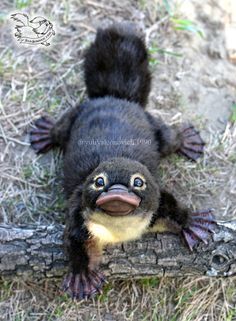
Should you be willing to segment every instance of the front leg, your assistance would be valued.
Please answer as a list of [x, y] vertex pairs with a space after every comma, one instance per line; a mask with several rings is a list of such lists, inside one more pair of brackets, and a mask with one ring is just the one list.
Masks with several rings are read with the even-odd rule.
[[69, 259], [69, 269], [68, 273], [65, 277], [62, 286], [63, 290], [73, 298], [78, 300], [89, 298], [95, 294], [100, 293], [105, 279], [101, 272], [98, 271], [98, 267], [102, 256], [102, 247], [96, 238], [89, 234], [85, 224], [80, 206], [81, 200], [80, 193], [74, 193], [69, 203], [70, 208], [69, 215], [64, 235], [64, 239], [65, 249]]
[[69, 258], [69, 270], [68, 274], [64, 278], [62, 286], [63, 290], [67, 293], [74, 299], [86, 299], [91, 297], [97, 293], [101, 293], [102, 286], [105, 280], [101, 272], [98, 271], [98, 264], [100, 260], [102, 254], [101, 249], [95, 239], [86, 235], [88, 232], [80, 228], [82, 227], [75, 227], [74, 230], [70, 230], [65, 236], [65, 240], [67, 251]]
[[200, 211], [193, 212], [189, 209], [180, 206], [175, 198], [169, 193], [165, 191], [161, 191], [160, 204], [157, 213], [153, 217], [151, 224], [148, 231], [155, 232], [162, 232], [169, 231], [175, 233], [181, 233], [188, 246], [190, 250], [202, 240], [205, 244], [214, 230], [216, 223], [211, 209]]
[[156, 138], [161, 156], [164, 157], [172, 153], [178, 153], [186, 157], [191, 160], [195, 161], [203, 155], [204, 146], [205, 144], [200, 136], [198, 131], [190, 124], [184, 124], [181, 126], [169, 126], [164, 123], [161, 119], [153, 116], [147, 112], [146, 114], [149, 122], [153, 128]]
[[35, 127], [30, 131], [30, 142], [31, 146], [35, 151], [37, 153], [45, 153], [51, 149], [57, 146], [63, 149], [69, 137], [71, 128], [75, 120], [78, 116], [80, 108], [80, 105], [70, 109], [65, 112], [56, 122], [46, 115], [36, 120], [34, 124]]

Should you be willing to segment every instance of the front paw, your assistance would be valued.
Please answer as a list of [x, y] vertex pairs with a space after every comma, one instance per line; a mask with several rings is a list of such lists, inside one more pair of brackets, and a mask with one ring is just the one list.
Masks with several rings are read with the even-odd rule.
[[105, 281], [104, 277], [101, 273], [90, 270], [88, 271], [82, 271], [79, 273], [70, 273], [64, 278], [62, 286], [62, 289], [74, 299], [79, 300], [91, 298], [94, 295], [98, 293], [102, 293], [102, 287]]
[[215, 220], [213, 214], [213, 212], [210, 208], [209, 210], [197, 211], [192, 213], [191, 220], [188, 226], [188, 227], [183, 228], [182, 233], [185, 240], [190, 250], [192, 251], [194, 246], [198, 244], [198, 243], [202, 241], [207, 244], [207, 241], [212, 233], [213, 233], [215, 228], [217, 224]]
[[184, 125], [181, 131], [182, 139], [182, 143], [178, 151], [178, 152], [186, 157], [191, 160], [195, 161], [200, 157], [203, 155], [204, 150], [204, 146], [205, 144], [201, 137], [199, 133], [191, 124], [186, 125], [188, 124]]

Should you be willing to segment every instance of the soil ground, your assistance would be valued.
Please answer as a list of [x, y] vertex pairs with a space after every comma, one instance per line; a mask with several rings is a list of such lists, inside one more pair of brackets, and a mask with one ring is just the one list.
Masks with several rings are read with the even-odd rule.
[[[134, 21], [145, 32], [153, 79], [148, 108], [151, 112], [162, 117], [170, 124], [190, 121], [199, 128], [206, 142], [206, 150], [204, 158], [195, 164], [175, 155], [163, 161], [160, 171], [162, 183], [186, 204], [195, 209], [213, 207], [219, 220], [234, 219], [236, 214], [236, 117], [232, 117], [236, 98], [236, 66], [229, 61], [225, 44], [225, 22], [230, 13], [224, 1], [157, 1], [146, 0], [134, 1], [82, 0], [48, 1], [40, 0], [34, 3], [29, 0], [3, 0], [0, 4], [0, 189], [0, 222], [19, 224], [23, 223], [46, 224], [63, 222], [65, 205], [61, 185], [61, 158], [57, 151], [44, 156], [36, 156], [28, 145], [28, 133], [34, 120], [45, 112], [57, 117], [66, 109], [86, 98], [82, 67], [84, 50], [94, 38], [96, 28], [107, 26], [113, 22]], [[187, 278], [175, 279], [144, 279], [136, 281], [109, 283], [103, 294], [92, 301], [76, 303], [60, 294], [58, 282], [45, 280], [38, 284], [23, 280], [1, 281], [0, 308], [0, 321], [31, 320], [159, 320], [236, 320], [236, 283], [234, 279], [210, 279], [202, 277], [198, 279]], [[55, 25], [56, 36], [51, 39], [51, 45], [47, 47], [19, 45], [14, 37], [14, 23], [9, 19], [10, 13], [24, 11], [32, 17], [40, 15], [47, 17]], [[173, 18], [194, 20], [193, 31], [178, 30]], [[196, 31], [199, 27], [205, 36], [201, 38]]]

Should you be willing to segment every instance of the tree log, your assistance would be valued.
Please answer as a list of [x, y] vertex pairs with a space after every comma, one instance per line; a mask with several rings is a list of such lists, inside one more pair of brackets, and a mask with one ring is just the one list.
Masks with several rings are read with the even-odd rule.
[[[208, 245], [200, 243], [192, 253], [187, 248], [179, 236], [171, 234], [149, 234], [145, 236], [140, 240], [123, 244], [116, 246], [110, 246], [105, 249], [101, 269], [109, 278], [124, 279], [132, 277], [137, 278], [151, 276], [174, 276], [172, 277], [191, 275], [228, 276], [232, 275], [236, 273], [236, 220], [232, 221], [220, 222]], [[63, 253], [62, 241], [63, 225], [49, 226], [22, 226], [0, 225], [0, 271], [1, 275], [6, 277], [17, 276], [38, 278], [47, 277], [58, 277], [63, 275], [66, 270], [66, 259]]]

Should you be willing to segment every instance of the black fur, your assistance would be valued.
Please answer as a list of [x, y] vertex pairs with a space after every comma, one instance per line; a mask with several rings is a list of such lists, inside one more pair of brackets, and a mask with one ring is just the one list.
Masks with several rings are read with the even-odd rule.
[[151, 77], [148, 68], [148, 54], [144, 44], [141, 38], [127, 28], [125, 29], [120, 26], [114, 26], [106, 30], [99, 29], [94, 43], [90, 46], [85, 55], [85, 80], [89, 97], [94, 98], [109, 96], [119, 98], [138, 103], [142, 106], [146, 105], [150, 87]]
[[[38, 152], [46, 152], [51, 146], [60, 146], [64, 153], [64, 187], [68, 202], [68, 214], [65, 233], [65, 245], [69, 256], [70, 272], [65, 279], [63, 287], [74, 297], [83, 298], [99, 291], [104, 280], [100, 273], [95, 272], [97, 258], [100, 254], [97, 243], [87, 229], [89, 219], [94, 210], [100, 211], [96, 206], [96, 200], [102, 192], [106, 192], [111, 185], [122, 184], [126, 186], [130, 192], [136, 193], [141, 199], [140, 205], [131, 215], [146, 218], [152, 227], [163, 217], [177, 223], [184, 231], [187, 242], [192, 248], [196, 243], [195, 235], [202, 240], [206, 237], [204, 233], [199, 232], [199, 225], [210, 227], [210, 215], [207, 211], [199, 224], [199, 215], [195, 215], [195, 219], [198, 229], [193, 237], [187, 227], [190, 223], [191, 211], [180, 206], [173, 196], [159, 189], [159, 179], [157, 173], [160, 157], [179, 151], [186, 156], [195, 160], [202, 154], [203, 143], [198, 134], [192, 126], [185, 126], [183, 130], [165, 125], [162, 120], [152, 116], [144, 110], [150, 88], [150, 73], [148, 69], [148, 55], [143, 40], [129, 28], [125, 29], [119, 26], [114, 26], [104, 30], [99, 29], [95, 41], [85, 53], [85, 78], [88, 94], [90, 99], [82, 104], [68, 111], [53, 125], [53, 121], [44, 116], [31, 132], [31, 145]], [[131, 176], [137, 173], [145, 177], [147, 188], [139, 191], [129, 184]], [[101, 190], [91, 189], [96, 175], [104, 172], [108, 177], [108, 184]]]
[[167, 216], [170, 220], [171, 219], [183, 227], [186, 227], [189, 223], [189, 219], [191, 215], [191, 213], [189, 209], [181, 207], [180, 206], [177, 201], [173, 196], [173, 195], [164, 190], [162, 190], [160, 196], [159, 206], [157, 211], [154, 214], [151, 222], [150, 227], [153, 227], [155, 224], [157, 219], [162, 218], [166, 218]]
[[117, 157], [122, 157], [135, 160], [146, 166], [153, 175], [156, 175], [156, 170], [159, 157], [158, 148], [154, 130], [151, 128], [144, 111], [139, 105], [120, 99], [108, 97], [90, 100], [81, 106], [77, 117], [71, 129], [70, 139], [66, 145], [64, 166], [65, 188], [68, 196], [80, 182], [86, 179], [89, 174], [102, 162]]

